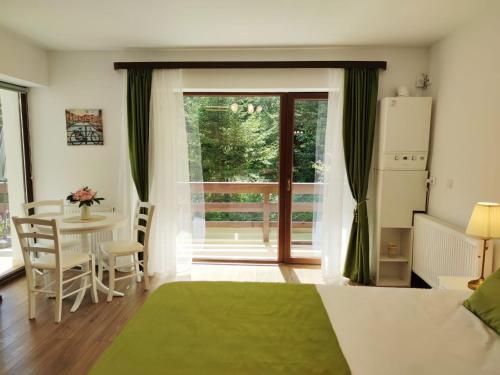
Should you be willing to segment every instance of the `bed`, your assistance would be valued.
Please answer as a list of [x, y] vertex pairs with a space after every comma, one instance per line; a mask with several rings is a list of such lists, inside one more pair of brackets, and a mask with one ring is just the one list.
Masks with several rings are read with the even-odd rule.
[[178, 282], [165, 284], [155, 291], [93, 367], [90, 374], [298, 374], [413, 375], [453, 374], [500, 375], [500, 337], [461, 305], [469, 292], [459, 291], [263, 283], [203, 282]]

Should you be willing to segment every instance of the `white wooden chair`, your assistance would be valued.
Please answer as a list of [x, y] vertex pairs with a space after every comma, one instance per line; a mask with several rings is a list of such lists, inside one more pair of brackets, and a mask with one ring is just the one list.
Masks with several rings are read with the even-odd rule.
[[[23, 209], [26, 216], [27, 217], [43, 219], [52, 218], [62, 216], [64, 216], [64, 202], [61, 198], [61, 200], [45, 200], [32, 202], [23, 204]], [[65, 238], [63, 237], [60, 242], [61, 246], [63, 250], [72, 249], [78, 247], [80, 244], [80, 240], [76, 238]], [[41, 240], [40, 242], [42, 243], [45, 241]]]
[[[145, 289], [149, 289], [148, 258], [148, 247], [151, 224], [154, 211], [154, 206], [146, 202], [138, 202], [134, 219], [133, 236], [132, 240], [111, 241], [101, 243], [99, 250], [99, 278], [102, 278], [103, 270], [109, 270], [109, 287], [107, 301], [112, 301], [116, 281], [129, 278], [135, 277], [138, 283], [142, 280], [139, 266], [142, 266], [145, 286]], [[129, 266], [134, 266], [134, 272], [128, 275], [117, 278], [115, 276], [115, 270], [119, 267], [126, 267]], [[116, 258], [133, 256], [133, 263], [126, 265], [116, 265]], [[143, 244], [137, 241], [139, 232], [143, 232]], [[143, 259], [139, 260], [139, 253], [143, 253]]]
[[[45, 219], [64, 216], [64, 202], [61, 198], [60, 200], [44, 200], [31, 202], [21, 204], [26, 217]], [[63, 251], [72, 250], [70, 251], [76, 250], [80, 244], [79, 238], [68, 238], [65, 236], [60, 239], [60, 244]], [[33, 269], [33, 275], [35, 286], [37, 283], [37, 275], [43, 275], [42, 271], [37, 269]], [[42, 245], [48, 242], [42, 239], [37, 240], [38, 245]], [[34, 261], [38, 255], [35, 251], [31, 255]], [[34, 245], [34, 240], [30, 239], [31, 245]]]
[[45, 218], [59, 216], [64, 216], [64, 202], [61, 198], [60, 200], [44, 200], [31, 202], [23, 204], [23, 208], [26, 216], [30, 216], [34, 218]]
[[[61, 252], [60, 235], [55, 218], [50, 220], [34, 218], [23, 218], [13, 217], [14, 225], [20, 241], [25, 264], [28, 288], [28, 301], [29, 319], [35, 319], [35, 297], [37, 293], [44, 293], [55, 296], [55, 314], [54, 319], [56, 323], [61, 322], [62, 300], [85, 289], [90, 288], [93, 302], [98, 303], [96, 286], [95, 265], [94, 256], [88, 253], [74, 252]], [[39, 288], [35, 284], [32, 270], [48, 271], [53, 273], [53, 281]], [[90, 276], [90, 284], [84, 282], [81, 287], [63, 295], [63, 288], [65, 284]], [[79, 274], [64, 280], [64, 272], [70, 270]], [[38, 241], [34, 244], [29, 240], [45, 240], [44, 245], [40, 245]], [[30, 255], [35, 252], [40, 255], [35, 258]], [[77, 266], [81, 266], [81, 271], [73, 268]], [[50, 289], [53, 284], [54, 288]]]

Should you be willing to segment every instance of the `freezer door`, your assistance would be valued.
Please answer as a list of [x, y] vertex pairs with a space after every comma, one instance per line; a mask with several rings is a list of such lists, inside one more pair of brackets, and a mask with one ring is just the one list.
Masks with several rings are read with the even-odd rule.
[[426, 211], [427, 186], [426, 181], [428, 175], [428, 171], [407, 171], [377, 170], [377, 205], [379, 224], [382, 227], [408, 228], [412, 226], [413, 211]]
[[382, 151], [385, 152], [418, 151], [424, 152], [428, 151], [430, 124], [431, 114], [432, 98], [428, 97], [412, 97], [410, 98], [386, 98], [382, 100], [382, 113], [380, 126], [383, 128]]

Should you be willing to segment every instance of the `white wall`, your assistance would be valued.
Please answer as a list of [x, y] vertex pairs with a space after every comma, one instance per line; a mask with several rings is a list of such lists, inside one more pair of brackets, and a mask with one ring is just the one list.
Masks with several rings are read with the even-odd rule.
[[[500, 12], [493, 12], [431, 47], [430, 68], [432, 83], [432, 93], [435, 98], [433, 114], [433, 126], [431, 148], [430, 173], [437, 178], [437, 184], [431, 188], [429, 207], [430, 214], [457, 225], [466, 226], [474, 204], [478, 201], [500, 201], [500, 103]], [[496, 243], [495, 266], [500, 268], [500, 243]]]
[[[128, 52], [49, 52], [49, 87], [33, 88], [29, 95], [32, 152], [35, 198], [40, 199], [65, 197], [70, 191], [82, 185], [87, 184], [97, 189], [109, 204], [117, 204], [117, 194], [119, 155], [119, 127], [121, 123], [123, 86], [123, 73], [112, 69], [114, 61], [179, 60], [291, 60], [349, 60], [385, 60], [389, 63], [387, 71], [381, 72], [379, 96], [392, 95], [396, 86], [403, 84], [412, 88], [417, 75], [428, 70], [428, 50], [424, 48], [322, 48], [324, 49], [212, 50], [199, 51], [191, 50], [175, 50], [155, 52], [140, 51]], [[327, 74], [325, 70], [187, 70], [184, 75], [186, 87], [193, 89], [305, 89], [319, 89], [327, 87]], [[65, 136], [65, 108], [103, 108], [104, 146], [67, 146]]]
[[0, 81], [3, 81], [20, 85], [27, 86], [46, 85], [48, 82], [48, 61], [47, 52], [43, 49], [25, 40], [0, 28]]
[[[50, 86], [30, 89], [29, 96], [30, 135], [32, 158], [32, 169], [35, 200], [64, 198], [72, 191], [82, 186], [88, 185], [98, 190], [101, 196], [106, 198], [106, 203], [115, 204], [118, 179], [119, 143], [119, 127], [121, 122], [122, 100], [122, 75], [112, 69], [110, 56], [103, 54], [88, 54], [56, 53], [50, 55], [49, 63]], [[66, 146], [65, 110], [69, 108], [101, 108], [103, 112], [104, 134], [104, 146]]]

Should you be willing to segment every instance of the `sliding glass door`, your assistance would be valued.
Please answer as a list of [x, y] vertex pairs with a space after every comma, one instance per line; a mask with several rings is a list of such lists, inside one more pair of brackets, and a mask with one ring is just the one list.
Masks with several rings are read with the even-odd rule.
[[[188, 132], [190, 158], [191, 184], [200, 185], [204, 193], [202, 206], [196, 208], [200, 212], [204, 211], [205, 221], [204, 240], [195, 246], [194, 257], [200, 260], [253, 261], [279, 261], [279, 178], [281, 106], [281, 95], [185, 94], [186, 125]], [[199, 173], [201, 164], [201, 177]]]
[[313, 245], [313, 228], [315, 224], [315, 202], [318, 198], [317, 186], [321, 178], [321, 168], [327, 108], [327, 93], [254, 94], [186, 93], [184, 98], [190, 157], [191, 184], [199, 187], [200, 195], [195, 210], [205, 218], [205, 231], [202, 236], [203, 240], [196, 244], [193, 255], [196, 260], [259, 262], [320, 263], [321, 250]]
[[325, 137], [328, 101], [327, 93], [297, 93], [289, 95], [288, 105], [290, 122], [290, 135], [292, 148], [291, 177], [291, 195], [290, 200], [291, 210], [290, 233], [290, 245], [285, 254], [286, 261], [290, 263], [320, 263], [321, 255], [320, 243], [314, 240], [314, 233], [318, 231], [321, 224], [317, 212], [317, 205], [321, 200], [322, 169], [325, 156]]
[[26, 116], [26, 94], [17, 91], [4, 89], [0, 87], [0, 278], [23, 266], [22, 255], [17, 237], [11, 223], [11, 216], [23, 215], [21, 205], [25, 202], [26, 196], [25, 192], [26, 166], [24, 139], [25, 133], [22, 126], [23, 122], [23, 115]]

